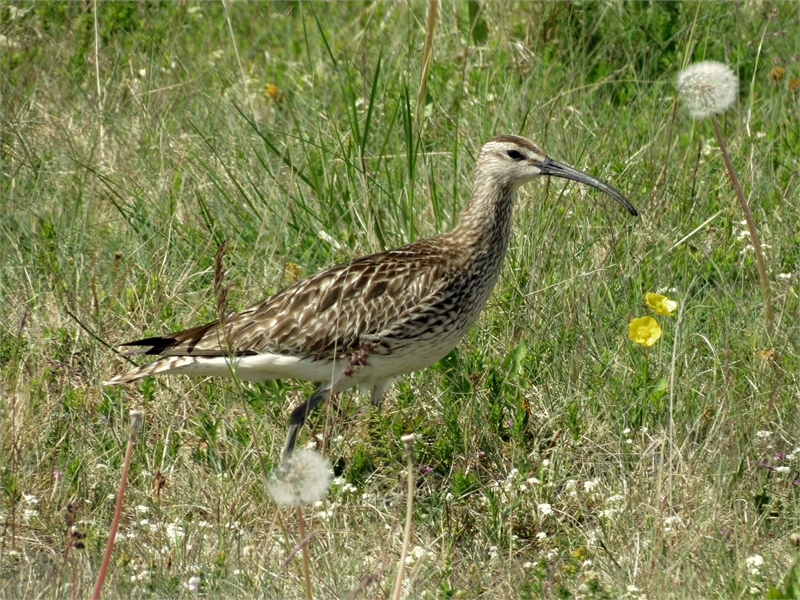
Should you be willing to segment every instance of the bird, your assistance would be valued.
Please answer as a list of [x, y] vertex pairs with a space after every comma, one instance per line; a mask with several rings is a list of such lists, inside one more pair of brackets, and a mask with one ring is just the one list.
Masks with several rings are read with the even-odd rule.
[[540, 176], [564, 178], [596, 188], [620, 203], [631, 215], [637, 216], [637, 209], [617, 190], [601, 180], [549, 157], [539, 146], [525, 138], [509, 134], [495, 136], [483, 144], [475, 161], [473, 191], [452, 230], [396, 248], [349, 260], [299, 280], [250, 307], [205, 324], [166, 335], [123, 343], [124, 354], [161, 357], [113, 378], [106, 385], [124, 384], [155, 374], [234, 377], [245, 382], [289, 378], [319, 383], [311, 395], [291, 411], [280, 463], [284, 469], [290, 465], [298, 433], [308, 414], [327, 398], [357, 385], [371, 391], [371, 403], [377, 406], [395, 377], [429, 367], [452, 351], [479, 316], [498, 279], [508, 246], [515, 194], [520, 186]]

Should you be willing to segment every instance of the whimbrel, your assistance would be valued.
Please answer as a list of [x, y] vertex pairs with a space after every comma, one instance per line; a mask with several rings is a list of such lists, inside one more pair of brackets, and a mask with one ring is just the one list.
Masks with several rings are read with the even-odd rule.
[[580, 182], [607, 193], [636, 217], [637, 211], [621, 193], [602, 181], [548, 157], [537, 145], [521, 137], [502, 134], [483, 144], [476, 162], [473, 191], [453, 230], [394, 249], [347, 261], [298, 281], [256, 305], [213, 322], [167, 335], [125, 343], [128, 355], [161, 355], [160, 359], [113, 378], [108, 384], [127, 383], [149, 375], [175, 373], [202, 376], [232, 376], [245, 381], [293, 378], [321, 383], [313, 393], [292, 411], [281, 461], [286, 466], [294, 449], [297, 433], [309, 412], [327, 397], [357, 385], [371, 389], [372, 404], [378, 404], [393, 377], [428, 367], [448, 354], [478, 317], [498, 279], [508, 245], [515, 192], [520, 185], [544, 174]]

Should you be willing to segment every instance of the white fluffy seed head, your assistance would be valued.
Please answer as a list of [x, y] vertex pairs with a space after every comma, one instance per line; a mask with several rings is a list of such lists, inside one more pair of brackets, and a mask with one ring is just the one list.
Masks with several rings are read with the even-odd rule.
[[690, 65], [678, 73], [676, 80], [676, 86], [679, 94], [692, 115], [700, 118], [724, 112], [736, 99], [738, 91], [738, 78], [728, 66], [715, 61], [704, 61]]
[[277, 504], [297, 506], [304, 504], [311, 504], [320, 499], [325, 495], [331, 483], [332, 473], [329, 462], [323, 457], [317, 453], [309, 450], [299, 450], [294, 453], [287, 470], [279, 469], [271, 477], [267, 487], [268, 492]]

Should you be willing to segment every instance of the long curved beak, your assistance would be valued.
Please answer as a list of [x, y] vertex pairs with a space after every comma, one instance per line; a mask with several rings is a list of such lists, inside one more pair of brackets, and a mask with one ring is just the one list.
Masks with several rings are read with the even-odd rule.
[[591, 186], [605, 193], [613, 198], [617, 201], [633, 216], [637, 216], [638, 212], [632, 204], [617, 190], [606, 183], [581, 171], [554, 160], [547, 156], [545, 160], [537, 165], [540, 170], [541, 174], [568, 179]]

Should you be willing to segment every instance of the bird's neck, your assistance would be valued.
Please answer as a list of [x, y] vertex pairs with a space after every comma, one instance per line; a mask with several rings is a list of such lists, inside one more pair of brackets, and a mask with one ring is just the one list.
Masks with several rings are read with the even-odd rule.
[[460, 214], [453, 234], [460, 238], [462, 243], [476, 252], [484, 252], [500, 253], [499, 259], [501, 263], [508, 245], [515, 193], [515, 189], [491, 177], [483, 177], [481, 172], [477, 170], [474, 188], [471, 198]]

